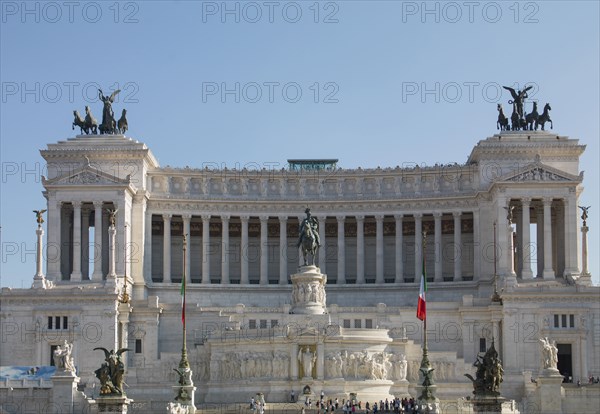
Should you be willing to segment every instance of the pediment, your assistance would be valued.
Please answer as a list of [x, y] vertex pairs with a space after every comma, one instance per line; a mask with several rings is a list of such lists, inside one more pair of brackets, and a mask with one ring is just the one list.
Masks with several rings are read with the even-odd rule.
[[512, 183], [527, 182], [581, 182], [583, 178], [583, 171], [579, 176], [573, 175], [544, 164], [540, 162], [536, 162], [516, 171], [513, 171], [495, 180], [497, 182], [508, 182]]
[[60, 186], [67, 185], [97, 185], [101, 186], [108, 185], [129, 185], [131, 182], [131, 178], [129, 175], [123, 179], [107, 173], [91, 166], [87, 165], [66, 175], [49, 180], [43, 179], [43, 185], [56, 185]]

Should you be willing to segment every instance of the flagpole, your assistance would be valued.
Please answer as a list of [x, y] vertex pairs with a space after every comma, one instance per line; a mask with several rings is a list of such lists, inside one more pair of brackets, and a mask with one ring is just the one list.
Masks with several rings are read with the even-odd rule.
[[[422, 273], [422, 277], [426, 277], [426, 250], [427, 232], [423, 230], [422, 235], [422, 268], [423, 266]], [[423, 355], [426, 360], [428, 351], [427, 346], [427, 314], [425, 311], [425, 316], [423, 320], [423, 338], [424, 340]], [[425, 282], [426, 284], [426, 279]], [[426, 296], [425, 299], [426, 301]]]
[[[425, 310], [423, 316], [423, 341], [422, 358], [419, 371], [421, 375], [422, 381], [418, 388], [421, 392], [417, 400], [422, 412], [439, 413], [439, 400], [435, 395], [436, 387], [433, 378], [433, 369], [428, 358], [427, 333], [427, 327], [426, 294], [424, 289]], [[427, 275], [426, 270], [426, 248], [427, 234], [424, 230], [422, 233], [422, 276], [421, 286], [426, 286]]]
[[179, 368], [188, 368], [190, 367], [187, 355], [186, 338], [186, 330], [185, 313], [186, 299], [185, 301], [186, 293], [186, 270], [187, 248], [187, 234], [183, 234], [183, 259], [182, 290], [182, 323], [183, 327], [182, 340], [182, 353], [181, 360], [179, 364]]

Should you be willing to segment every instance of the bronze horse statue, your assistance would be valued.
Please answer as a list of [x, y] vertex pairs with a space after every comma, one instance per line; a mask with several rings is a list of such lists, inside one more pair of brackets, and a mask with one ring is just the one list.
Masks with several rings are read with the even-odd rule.
[[312, 230], [311, 226], [307, 225], [303, 227], [303, 231], [300, 236], [301, 240], [300, 247], [301, 247], [304, 260], [304, 266], [308, 266], [307, 254], [310, 253], [311, 255], [312, 261], [311, 265], [315, 266], [315, 256], [318, 249], [318, 244]]
[[534, 125], [537, 121], [539, 117], [539, 114], [537, 110], [537, 102], [533, 101], [533, 108], [532, 112], [526, 115], [525, 118], [528, 130], [534, 130]]
[[503, 131], [505, 130], [509, 130], [509, 122], [503, 111], [502, 104], [498, 104], [497, 107], [498, 112], [499, 112], [498, 116], [497, 125], [497, 129], [499, 129]]
[[553, 128], [553, 124], [549, 114], [549, 112], [552, 108], [548, 102], [544, 107], [543, 113], [540, 115], [536, 121], [535, 126], [535, 130], [537, 130], [539, 124], [540, 126], [541, 124], [541, 131], [545, 130], [543, 125], [547, 122], [550, 122], [551, 128], [552, 130]]
[[77, 110], [72, 111], [74, 115], [74, 120], [72, 126], [73, 131], [76, 126], [80, 127], [81, 134], [85, 133], [86, 135], [91, 133], [93, 134], [97, 134], [98, 123], [91, 113], [89, 106], [84, 107], [86, 111], [86, 115], [85, 119], [81, 117]]

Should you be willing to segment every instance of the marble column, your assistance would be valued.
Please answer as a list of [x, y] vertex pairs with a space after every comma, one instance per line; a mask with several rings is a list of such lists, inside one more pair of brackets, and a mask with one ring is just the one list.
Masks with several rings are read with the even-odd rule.
[[81, 262], [82, 251], [81, 236], [81, 201], [73, 201], [73, 245], [72, 272], [70, 276], [70, 281], [82, 281]]
[[508, 242], [508, 275], [516, 279], [515, 260], [514, 236], [513, 225], [509, 222], [507, 226]]
[[319, 231], [318, 229], [321, 244], [318, 255], [318, 260], [319, 266], [321, 273], [326, 273], [326, 241], [326, 216], [318, 216], [319, 224]]
[[565, 200], [565, 270], [565, 275], [570, 275], [575, 276], [579, 275], [579, 266], [578, 247], [579, 249], [578, 225], [577, 196], [573, 191]]
[[229, 227], [230, 215], [222, 215], [221, 218], [222, 225], [221, 248], [221, 284], [230, 284], [229, 265], [229, 250], [230, 246], [229, 239]]
[[182, 214], [183, 226], [183, 235], [185, 236], [186, 242], [185, 249], [183, 253], [185, 255], [187, 251], [187, 257], [185, 261], [185, 273], [186, 283], [191, 285], [191, 262], [190, 258], [191, 248], [191, 214]]
[[480, 225], [480, 212], [478, 209], [473, 211], [473, 268], [474, 280], [477, 280], [481, 273], [481, 258], [482, 250], [481, 246]]
[[530, 208], [531, 198], [521, 198], [522, 206], [522, 244], [521, 248], [522, 252], [522, 270], [521, 275], [522, 279], [533, 279], [533, 273], [531, 267], [531, 254], [530, 231]]
[[589, 276], [590, 274], [588, 267], [588, 256], [587, 239], [587, 235], [589, 228], [587, 224], [585, 219], [581, 228], [582, 238], [582, 269], [581, 276]]
[[404, 279], [403, 275], [404, 271], [403, 266], [403, 214], [394, 214], [395, 222], [395, 272], [396, 270], [395, 281], [397, 283], [402, 283]]
[[346, 284], [345, 273], [345, 233], [344, 226], [345, 216], [336, 216], [338, 228], [337, 229], [338, 255], [337, 260], [338, 260], [337, 267], [337, 284]]
[[453, 212], [454, 222], [454, 280], [457, 281], [461, 280], [462, 272], [462, 226], [462, 219], [461, 221], [462, 213], [460, 212]]
[[357, 251], [356, 255], [357, 277], [356, 284], [365, 284], [365, 265], [364, 261], [365, 257], [364, 248], [364, 215], [360, 215], [356, 216], [357, 228]]
[[268, 273], [268, 216], [262, 216], [258, 219], [260, 219], [260, 278], [259, 282], [261, 285], [265, 285], [269, 284]]
[[279, 216], [280, 231], [279, 238], [279, 248], [280, 252], [279, 259], [279, 285], [285, 285], [288, 283], [287, 280], [288, 275], [287, 274], [287, 216], [283, 216]]
[[96, 281], [101, 281], [103, 277], [102, 265], [103, 259], [102, 260], [103, 254], [102, 238], [103, 226], [102, 220], [103, 214], [103, 202], [99, 201], [94, 201], [94, 252], [93, 254], [94, 262], [92, 279]]
[[[41, 224], [38, 224], [38, 228], [36, 230], [37, 241], [36, 246], [36, 272], [34, 276], [34, 280], [44, 280], [45, 278], [43, 272], [43, 237], [44, 231]], [[39, 285], [45, 286], [45, 283], [39, 283]], [[36, 287], [35, 282], [34, 283], [34, 287]]]
[[544, 212], [543, 205], [541, 203], [535, 206], [536, 216], [536, 240], [534, 244], [535, 248], [536, 258], [537, 264], [535, 273], [536, 277], [543, 277], [544, 263], [544, 229], [543, 225], [544, 221]]
[[381, 284], [385, 283], [384, 274], [384, 246], [383, 229], [383, 225], [384, 215], [375, 215], [376, 223], [376, 283]]
[[211, 252], [210, 245], [210, 215], [202, 215], [202, 269], [201, 284], [211, 284], [210, 275], [210, 256]]
[[414, 281], [419, 284], [422, 276], [423, 269], [422, 256], [423, 252], [422, 245], [422, 215], [423, 214], [419, 213], [414, 214], [415, 228], [415, 264], [415, 276]]
[[442, 253], [442, 212], [433, 212], [434, 220], [434, 240], [435, 254], [434, 277], [434, 282], [443, 282], [442, 263], [443, 258]]
[[152, 280], [152, 216], [152, 212], [146, 209], [145, 218], [145, 224], [144, 247], [144, 251], [142, 256], [144, 261], [143, 265], [144, 279], [148, 280], [148, 281]]
[[110, 225], [108, 230], [109, 236], [109, 267], [106, 282], [107, 286], [115, 286], [116, 284], [117, 273], [116, 272], [116, 235], [117, 231], [115, 225]]
[[548, 197], [543, 199], [544, 219], [544, 258], [543, 279], [555, 279], [555, 272], [553, 268], [552, 245], [552, 214], [551, 216], [552, 198]]
[[162, 282], [171, 282], [171, 222], [172, 214], [163, 214], [163, 224], [164, 222], [163, 231], [163, 275]]
[[240, 216], [241, 224], [241, 244], [240, 248], [241, 268], [241, 277], [240, 284], [249, 284], [249, 278], [248, 255], [248, 230], [249, 216]]
[[56, 201], [55, 196], [49, 195], [47, 206], [48, 212], [48, 222], [47, 227], [48, 235], [47, 240], [48, 244], [47, 255], [47, 275], [50, 280], [57, 281], [61, 281], [61, 219], [62, 201]]
[[81, 265], [82, 279], [88, 280], [90, 279], [89, 270], [90, 251], [89, 240], [89, 227], [90, 210], [88, 206], [82, 206], [81, 229], [81, 242], [82, 248], [81, 261]]

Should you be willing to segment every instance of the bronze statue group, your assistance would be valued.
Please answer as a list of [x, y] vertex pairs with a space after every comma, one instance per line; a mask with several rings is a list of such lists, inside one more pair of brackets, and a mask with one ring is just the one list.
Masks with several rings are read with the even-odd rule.
[[533, 110], [529, 113], [524, 113], [524, 101], [528, 97], [527, 92], [534, 87], [531, 86], [516, 91], [512, 88], [504, 86], [502, 87], [510, 92], [513, 99], [507, 102], [513, 105], [513, 111], [511, 116], [509, 126], [509, 120], [503, 112], [502, 104], [497, 105], [498, 114], [497, 125], [497, 129], [504, 131], [537, 130], [540, 126], [542, 131], [545, 130], [545, 124], [549, 122], [552, 130], [553, 124], [549, 113], [552, 108], [549, 103], [545, 104], [542, 114], [538, 114], [537, 102], [533, 101]]

